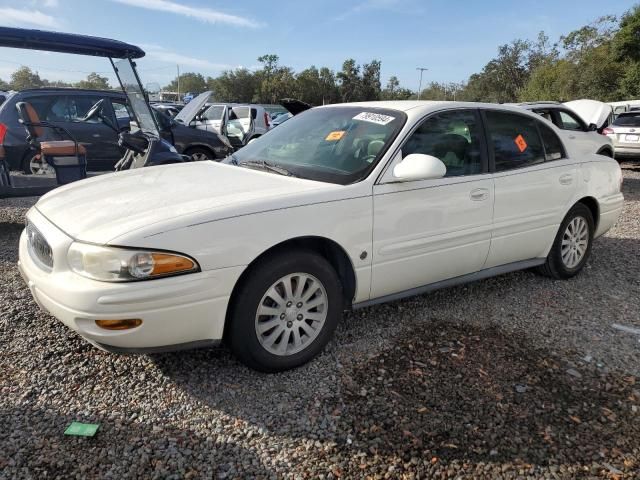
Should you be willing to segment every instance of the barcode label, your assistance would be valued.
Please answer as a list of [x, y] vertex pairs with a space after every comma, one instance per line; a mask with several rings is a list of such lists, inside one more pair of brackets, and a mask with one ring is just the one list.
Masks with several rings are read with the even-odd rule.
[[394, 120], [395, 118], [387, 115], [370, 112], [363, 112], [353, 117], [353, 120], [358, 120], [365, 121], [382, 125], [386, 125]]

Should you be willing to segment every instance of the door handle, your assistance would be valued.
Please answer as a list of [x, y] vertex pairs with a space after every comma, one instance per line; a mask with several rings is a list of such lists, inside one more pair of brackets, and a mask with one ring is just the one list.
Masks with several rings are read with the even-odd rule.
[[489, 196], [489, 190], [485, 188], [477, 188], [479, 189], [475, 189], [470, 192], [470, 196], [471, 200], [476, 201], [481, 201], [486, 200]]
[[577, 137], [574, 135], [569, 135], [568, 138], [570, 139], [574, 139]]
[[91, 137], [95, 138], [99, 138], [102, 136], [99, 134], [95, 133], [91, 135], [93, 136]]
[[559, 180], [560, 184], [565, 185], [570, 185], [573, 181], [573, 175], [571, 174], [566, 174], [561, 176], [560, 175]]

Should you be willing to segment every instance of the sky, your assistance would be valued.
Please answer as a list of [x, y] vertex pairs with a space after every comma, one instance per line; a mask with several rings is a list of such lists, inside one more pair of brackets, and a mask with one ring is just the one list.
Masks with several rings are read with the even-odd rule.
[[[241, 67], [257, 69], [259, 55], [274, 53], [280, 57], [280, 63], [298, 71], [312, 65], [340, 70], [344, 59], [353, 58], [360, 64], [376, 59], [382, 62], [382, 83], [395, 74], [403, 87], [417, 90], [419, 79], [418, 67], [426, 67], [422, 81], [458, 82], [477, 72], [496, 55], [498, 46], [517, 38], [532, 39], [542, 30], [553, 40], [606, 14], [620, 15], [633, 6], [634, 0], [540, 0], [515, 2], [511, 0], [356, 0], [351, 2], [343, 0], [244, 0], [233, 2], [196, 0], [0, 0], [0, 25], [53, 30], [113, 38], [140, 46], [148, 53], [138, 64], [142, 82], [164, 85], [175, 78], [178, 64], [181, 72], [193, 71], [214, 76], [226, 69]], [[49, 80], [78, 81], [94, 70], [115, 81], [107, 59], [0, 48], [0, 78], [8, 80], [10, 73], [21, 65], [27, 65]]]

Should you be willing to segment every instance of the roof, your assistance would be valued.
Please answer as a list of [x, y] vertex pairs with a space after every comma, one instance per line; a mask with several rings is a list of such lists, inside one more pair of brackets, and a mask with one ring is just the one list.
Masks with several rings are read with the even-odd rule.
[[48, 93], [62, 92], [67, 93], [71, 92], [76, 93], [95, 93], [104, 94], [124, 96], [123, 92], [119, 89], [115, 90], [85, 89], [77, 88], [73, 87], [41, 87], [37, 88], [24, 89], [16, 93], [21, 93], [25, 92]]
[[48, 51], [62, 53], [115, 58], [142, 58], [146, 53], [139, 47], [115, 40], [105, 38], [73, 34], [38, 30], [7, 27], [0, 27], [0, 47], [6, 47]]

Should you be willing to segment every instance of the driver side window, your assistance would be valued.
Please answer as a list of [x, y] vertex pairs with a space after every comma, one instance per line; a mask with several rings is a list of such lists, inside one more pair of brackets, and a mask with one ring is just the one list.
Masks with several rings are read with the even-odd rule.
[[469, 175], [482, 173], [482, 153], [480, 127], [476, 110], [460, 110], [440, 113], [427, 118], [410, 137], [402, 148], [402, 154], [403, 158], [410, 154], [416, 153], [430, 155], [439, 159], [447, 166], [446, 177]]

